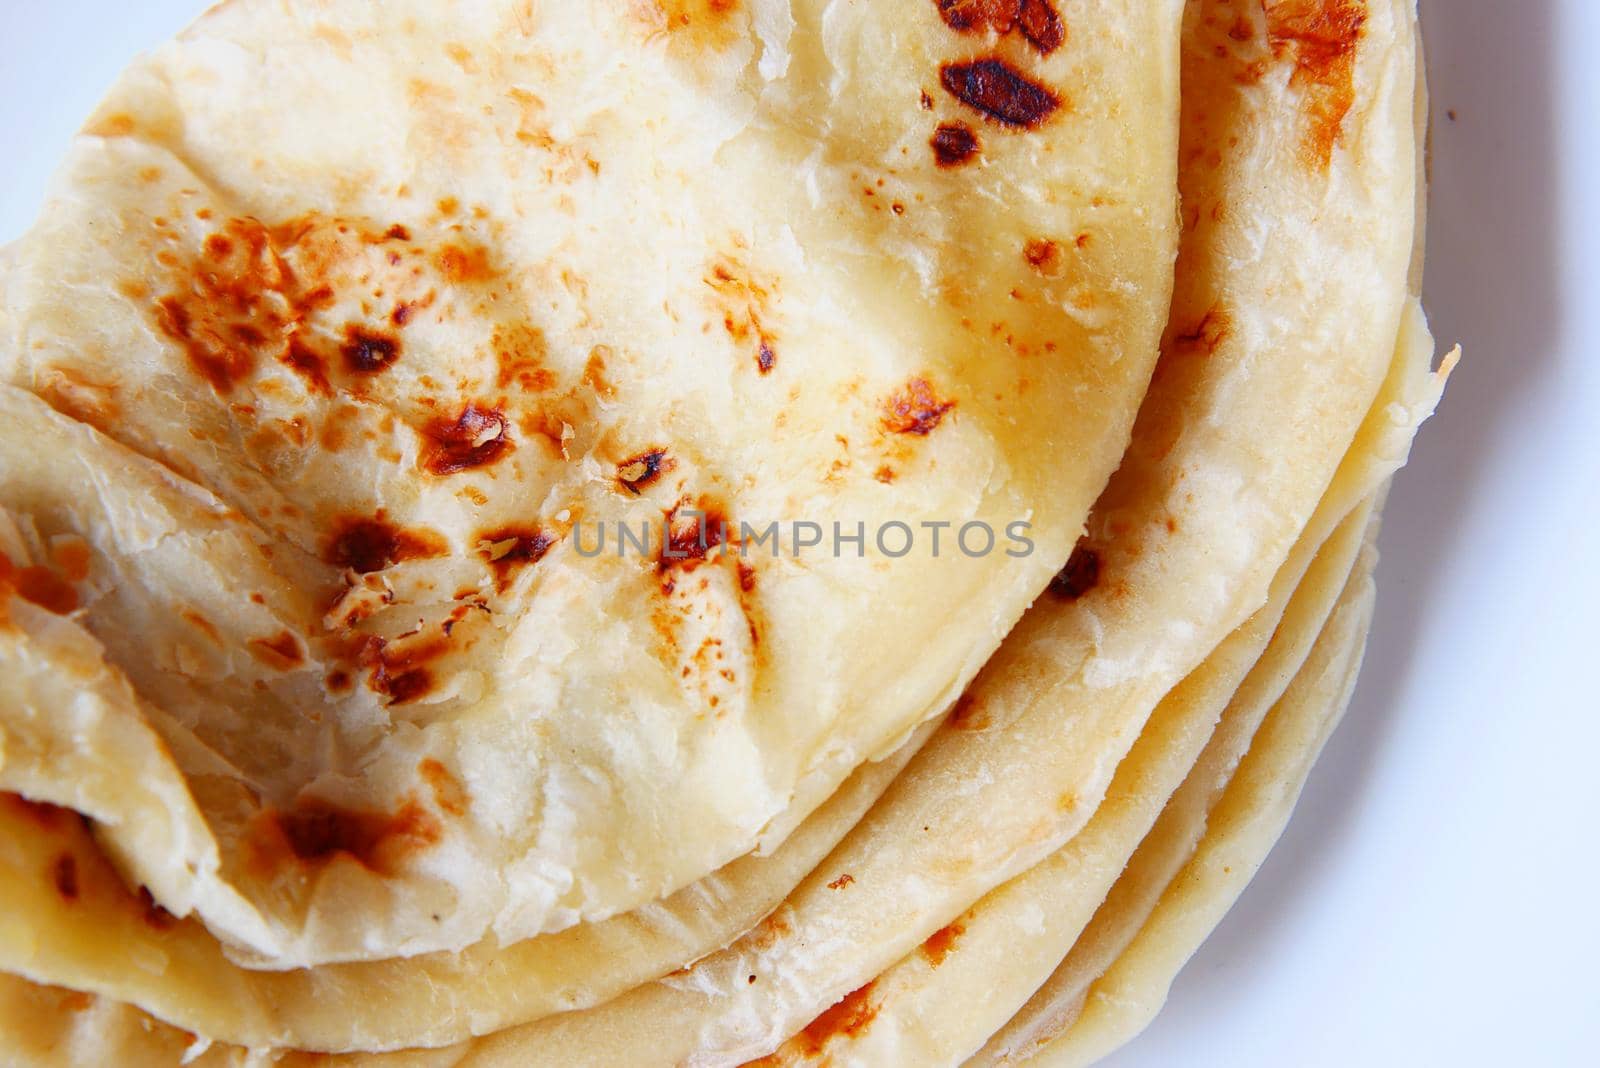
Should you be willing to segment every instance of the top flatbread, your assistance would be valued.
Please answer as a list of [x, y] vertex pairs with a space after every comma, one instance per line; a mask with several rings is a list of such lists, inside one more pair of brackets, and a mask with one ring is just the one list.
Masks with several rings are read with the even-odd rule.
[[[86, 812], [126, 877], [175, 914], [195, 913], [250, 964], [276, 967], [457, 948], [490, 934], [505, 942], [607, 916], [670, 892], [759, 844], [773, 846], [852, 771], [950, 703], [1062, 560], [1121, 450], [1156, 352], [1174, 252], [1176, 67], [1167, 48], [1178, 5], [1072, 3], [1003, 35], [947, 24], [937, 6], [699, 2], [266, 3], [235, 0], [125, 75], [75, 143], [37, 227], [5, 257], [0, 505], [36, 567], [7, 570], [7, 582], [65, 617], [15, 613], [11, 641], [29, 673], [86, 680], [70, 725], [44, 700], [0, 710], [8, 734], [66, 733], [7, 753], [0, 785]], [[866, 523], [866, 554], [745, 548], [771, 522]], [[1003, 536], [987, 556], [952, 551], [956, 530], [979, 520]], [[906, 556], [879, 551], [871, 532], [894, 520], [919, 533]], [[616, 555], [616, 523], [655, 526], [649, 551]], [[1003, 531], [1027, 520], [1032, 554], [1008, 557]], [[950, 522], [937, 559], [925, 522]], [[583, 556], [604, 526], [613, 545]]]

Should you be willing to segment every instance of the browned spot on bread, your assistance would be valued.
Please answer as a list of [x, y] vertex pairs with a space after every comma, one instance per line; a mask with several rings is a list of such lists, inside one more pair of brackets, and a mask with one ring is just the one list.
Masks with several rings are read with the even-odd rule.
[[949, 121], [938, 124], [930, 141], [937, 166], [949, 168], [961, 165], [976, 157], [981, 149], [981, 142], [973, 130], [965, 122]]
[[268, 810], [253, 825], [249, 844], [256, 867], [270, 873], [296, 861], [304, 865], [322, 865], [343, 856], [378, 874], [392, 874], [412, 855], [438, 843], [442, 835], [437, 819], [413, 798], [392, 813], [346, 808], [318, 798], [305, 798], [286, 811]]
[[37, 566], [17, 568], [7, 555], [0, 553], [0, 601], [11, 591], [21, 598], [57, 615], [67, 615], [78, 607], [78, 596], [74, 586], [50, 569]]
[[952, 923], [935, 932], [921, 945], [921, 952], [931, 967], [936, 968], [940, 966], [954, 947], [956, 942], [965, 931], [965, 927], [959, 923]]
[[461, 784], [441, 762], [433, 758], [425, 758], [418, 765], [419, 773], [432, 790], [436, 806], [442, 811], [455, 816], [465, 815], [470, 800]]
[[704, 280], [716, 295], [716, 306], [722, 314], [724, 327], [734, 341], [747, 342], [752, 346], [758, 372], [764, 375], [773, 371], [777, 356], [775, 332], [765, 322], [771, 317], [774, 283], [759, 279], [735, 257], [725, 257], [713, 263]]
[[582, 380], [596, 395], [604, 399], [613, 399], [617, 390], [607, 376], [607, 359], [614, 354], [607, 346], [595, 346], [591, 351], [583, 371]]
[[549, 389], [557, 382], [554, 373], [545, 367], [543, 362], [547, 353], [547, 343], [542, 331], [528, 323], [497, 326], [492, 334], [491, 343], [497, 366], [496, 384], [503, 390], [514, 386], [525, 392], [541, 392]]
[[1174, 345], [1179, 352], [1189, 353], [1213, 354], [1231, 330], [1231, 320], [1226, 309], [1219, 304], [1214, 304], [1197, 323], [1187, 330], [1174, 336]]
[[248, 644], [250, 651], [255, 658], [278, 670], [289, 670], [304, 663], [304, 653], [298, 641], [293, 634], [285, 630], [269, 638], [252, 639]]
[[951, 29], [964, 33], [981, 33], [990, 31], [1002, 36], [1015, 28], [1042, 54], [1050, 54], [1065, 41], [1065, 25], [1051, 0], [935, 0], [942, 19]]
[[332, 292], [326, 285], [302, 283], [283, 259], [284, 242], [293, 243], [315, 227], [313, 220], [299, 220], [274, 232], [253, 218], [235, 218], [202, 240], [199, 258], [187, 266], [170, 253], [161, 261], [176, 272], [177, 288], [155, 301], [153, 312], [157, 327], [182, 348], [193, 369], [219, 394], [226, 394], [253, 372], [257, 353], [270, 352], [284, 359], [288, 343], [310, 312], [331, 302]]
[[844, 873], [839, 876], [827, 884], [828, 889], [839, 890], [851, 884], [855, 881], [852, 875], [848, 873]]
[[930, 433], [940, 424], [946, 413], [956, 406], [955, 401], [942, 399], [927, 380], [919, 377], [909, 380], [904, 387], [892, 394], [884, 401], [881, 422], [888, 432], [924, 436]]
[[992, 29], [999, 33], [1008, 31], [1016, 19], [1021, 5], [1021, 0], [934, 0], [941, 17], [947, 26], [959, 32], [980, 32]]
[[946, 63], [940, 70], [940, 81], [943, 88], [963, 103], [1004, 126], [1019, 129], [1033, 129], [1043, 124], [1061, 105], [1061, 100], [1054, 92], [1023, 75], [1002, 58], [989, 57], [969, 62]]
[[478, 535], [479, 552], [495, 574], [497, 588], [504, 592], [509, 586], [515, 571], [526, 565], [537, 563], [559, 539], [556, 534], [533, 526], [515, 525], [484, 531]]
[[77, 901], [80, 893], [77, 862], [76, 857], [70, 853], [63, 853], [56, 858], [51, 868], [51, 879], [58, 894], [69, 903]]
[[[194, 369], [219, 393], [226, 394], [253, 369], [253, 362], [247, 349], [231, 342], [226, 334], [208, 333], [196, 327], [189, 310], [177, 297], [162, 297], [157, 303], [159, 324], [166, 334], [181, 343]], [[231, 331], [235, 340], [244, 340], [247, 335], [241, 335], [239, 327]]]
[[576, 436], [576, 427], [584, 418], [585, 408], [575, 395], [563, 394], [554, 399], [522, 412], [518, 418], [518, 425], [525, 437], [541, 439], [548, 444], [551, 456], [569, 458], [568, 442]]
[[335, 693], [346, 692], [352, 687], [353, 681], [349, 673], [342, 669], [335, 669], [326, 675], [325, 684], [330, 691]]
[[364, 375], [375, 374], [386, 370], [396, 362], [400, 355], [400, 344], [397, 339], [365, 328], [357, 324], [348, 324], [345, 330], [345, 341], [340, 350], [346, 366], [352, 373]]
[[853, 1038], [864, 1032], [877, 1014], [878, 1008], [870, 999], [875, 983], [871, 982], [853, 991], [818, 1016], [780, 1050], [780, 1055], [787, 1051], [800, 1056], [813, 1057], [820, 1053], [834, 1036]]
[[433, 690], [436, 680], [427, 664], [449, 652], [450, 646], [448, 632], [441, 628], [433, 632], [408, 635], [391, 641], [375, 636], [367, 636], [360, 652], [360, 661], [368, 670], [368, 686], [372, 691], [387, 696], [391, 705], [401, 705], [419, 700]]
[[364, 573], [379, 571], [393, 564], [407, 560], [442, 556], [448, 552], [448, 543], [438, 534], [425, 528], [401, 528], [387, 520], [381, 509], [374, 517], [347, 517], [338, 521], [325, 549], [325, 559], [336, 566]]
[[443, 476], [491, 464], [510, 452], [513, 447], [505, 415], [496, 408], [468, 403], [454, 420], [445, 417], [433, 420], [422, 430], [425, 441], [420, 460], [422, 469], [435, 476]]
[[624, 489], [636, 495], [653, 483], [662, 475], [672, 471], [676, 465], [663, 447], [652, 448], [621, 461], [617, 465], [618, 481]]
[[1366, 0], [1267, 0], [1265, 7], [1268, 43], [1279, 58], [1292, 53], [1295, 65], [1292, 81], [1305, 95], [1305, 107], [1309, 123], [1303, 147], [1309, 163], [1324, 171], [1328, 166], [1344, 120], [1354, 103], [1354, 71], [1357, 48], [1368, 14]]
[[754, 946], [761, 950], [770, 949], [780, 939], [792, 933], [792, 927], [781, 911], [770, 914], [752, 931], [749, 937]]
[[714, 550], [729, 541], [730, 521], [720, 509], [702, 501], [696, 508], [690, 509], [681, 503], [674, 506], [667, 514], [667, 536], [658, 559], [658, 571], [664, 572], [673, 569], [691, 571]]
[[298, 335], [294, 335], [289, 338], [283, 352], [279, 355], [280, 362], [303, 378], [312, 392], [325, 395], [332, 393], [327, 374], [326, 362], [321, 355], [304, 343]]
[[1065, 565], [1049, 584], [1050, 593], [1065, 600], [1075, 601], [1096, 587], [1099, 581], [1101, 569], [1101, 559], [1098, 551], [1080, 540]]
[[1023, 255], [1028, 264], [1042, 275], [1050, 276], [1059, 272], [1062, 262], [1062, 254], [1059, 244], [1051, 239], [1035, 238], [1027, 241], [1024, 246]]
[[1016, 22], [1024, 36], [1040, 53], [1048, 55], [1061, 46], [1066, 38], [1066, 26], [1051, 0], [1022, 0]]
[[487, 249], [479, 244], [445, 244], [434, 256], [434, 264], [442, 276], [449, 282], [458, 285], [490, 282], [495, 279], [497, 275]]

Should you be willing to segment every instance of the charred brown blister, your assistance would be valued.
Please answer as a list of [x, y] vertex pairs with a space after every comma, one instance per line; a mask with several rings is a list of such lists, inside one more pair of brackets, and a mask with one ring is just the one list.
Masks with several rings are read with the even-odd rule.
[[653, 448], [619, 462], [617, 466], [619, 485], [636, 496], [676, 466], [663, 448]]
[[333, 296], [326, 286], [302, 283], [284, 260], [279, 236], [254, 218], [229, 219], [224, 228], [204, 237], [194, 262], [184, 264], [174, 258], [169, 264], [177, 270], [176, 288], [150, 305], [158, 329], [182, 348], [192, 368], [219, 394], [226, 395], [253, 373], [258, 354], [282, 349], [288, 336], [313, 310], [326, 306]]
[[560, 539], [555, 533], [534, 526], [514, 525], [489, 530], [480, 534], [478, 540], [480, 554], [496, 575], [497, 587], [503, 591], [508, 587], [515, 571], [525, 566], [538, 563]]
[[304, 652], [294, 635], [285, 630], [267, 638], [251, 639], [248, 644], [251, 653], [257, 660], [279, 670], [289, 670], [302, 664], [305, 659]]
[[940, 81], [943, 88], [963, 103], [1002, 125], [1020, 129], [1033, 129], [1043, 124], [1061, 105], [1061, 100], [1053, 91], [1023, 75], [1003, 59], [991, 57], [968, 62], [945, 64], [940, 71]]
[[417, 632], [391, 641], [372, 635], [367, 636], [357, 656], [361, 665], [368, 669], [367, 686], [374, 692], [388, 697], [390, 705], [402, 705], [418, 700], [434, 690], [435, 678], [428, 665], [450, 651], [449, 633], [442, 628], [426, 632]]
[[692, 570], [720, 546], [729, 542], [731, 525], [727, 516], [717, 508], [703, 503], [695, 509], [676, 504], [667, 514], [666, 535], [658, 562], [658, 571], [666, 571], [673, 568]]
[[1356, 53], [1368, 16], [1366, 0], [1269, 0], [1265, 5], [1267, 40], [1277, 58], [1292, 56], [1295, 67], [1292, 81], [1304, 94], [1308, 123], [1303, 146], [1307, 163], [1325, 172], [1355, 98], [1354, 77]]
[[1065, 41], [1065, 23], [1050, 0], [935, 0], [941, 18], [949, 28], [961, 33], [976, 33], [991, 32], [1003, 36], [1015, 28], [1042, 54], [1050, 54]]
[[327, 395], [331, 393], [326, 362], [321, 355], [304, 343], [298, 335], [292, 335], [279, 358], [281, 363], [299, 375], [306, 381], [308, 389], [316, 393]]
[[156, 302], [156, 320], [165, 334], [181, 344], [195, 371], [210, 384], [218, 394], [230, 393], [237, 382], [248, 376], [253, 371], [254, 363], [248, 350], [229, 341], [216, 333], [205, 333], [195, 330], [188, 308], [175, 297], [165, 297]]
[[362, 573], [379, 571], [391, 565], [405, 560], [442, 556], [448, 552], [448, 545], [439, 534], [423, 528], [402, 528], [389, 521], [381, 510], [376, 516], [349, 516], [337, 521], [324, 549], [324, 558], [333, 565]]
[[956, 406], [954, 401], [941, 398], [925, 378], [913, 378], [885, 400], [881, 417], [884, 428], [892, 433], [926, 436], [938, 426], [946, 414]]
[[1049, 0], [1022, 0], [1017, 18], [1017, 25], [1026, 39], [1042, 54], [1048, 55], [1060, 47], [1066, 39], [1066, 26], [1059, 13]]
[[1049, 587], [1051, 593], [1062, 600], [1075, 601], [1094, 589], [1098, 584], [1101, 571], [1101, 559], [1097, 550], [1080, 541], [1073, 551], [1067, 563], [1051, 581]]
[[454, 420], [442, 418], [430, 422], [423, 430], [425, 442], [421, 457], [421, 467], [430, 474], [443, 476], [495, 463], [512, 449], [507, 418], [498, 409], [469, 403]]
[[426, 758], [418, 763], [418, 773], [431, 788], [436, 806], [441, 811], [454, 816], [464, 815], [470, 804], [470, 799], [465, 788], [443, 763], [433, 758]]
[[935, 932], [921, 946], [922, 954], [932, 968], [938, 968], [954, 948], [961, 935], [965, 933], [965, 926], [958, 922], [947, 925]]
[[253, 844], [257, 862], [274, 869], [294, 860], [303, 864], [323, 864], [344, 856], [365, 868], [388, 875], [411, 854], [436, 844], [442, 835], [438, 821], [416, 801], [409, 801], [393, 814], [344, 807], [323, 800], [307, 798], [285, 811], [267, 811], [254, 830]]
[[1052, 239], [1036, 238], [1024, 242], [1023, 255], [1027, 263], [1039, 273], [1047, 276], [1056, 273], [1061, 266], [1062, 256], [1059, 244]]
[[969, 32], [993, 29], [1001, 33], [1007, 30], [1015, 19], [1020, 5], [1020, 0], [935, 0], [941, 18], [948, 27], [959, 32]]
[[939, 123], [930, 141], [936, 163], [942, 167], [954, 167], [966, 163], [976, 157], [981, 150], [981, 143], [975, 132], [965, 123], [957, 121]]
[[1219, 304], [1214, 304], [1197, 323], [1190, 328], [1173, 336], [1173, 346], [1179, 352], [1209, 355], [1213, 354], [1231, 332], [1231, 319], [1226, 309]]
[[369, 375], [385, 371], [396, 362], [400, 354], [400, 343], [390, 336], [366, 329], [356, 324], [346, 326], [346, 339], [340, 350], [347, 367], [352, 373]]
[[837, 1003], [825, 1011], [804, 1028], [800, 1036], [810, 1044], [814, 1052], [820, 1052], [835, 1035], [842, 1035], [848, 1037], [858, 1035], [868, 1027], [877, 1014], [878, 1006], [872, 1001], [873, 981], [849, 993]]

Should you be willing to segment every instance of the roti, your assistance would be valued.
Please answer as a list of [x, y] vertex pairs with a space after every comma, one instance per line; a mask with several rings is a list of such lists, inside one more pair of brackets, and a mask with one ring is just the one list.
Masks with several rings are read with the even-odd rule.
[[[483, 941], [460, 952], [283, 971], [250, 970], [229, 961], [217, 939], [194, 917], [179, 919], [124, 883], [95, 838], [61, 810], [21, 801], [0, 806], [0, 911], [26, 922], [0, 928], [0, 969], [132, 1003], [171, 1025], [250, 1048], [377, 1049], [445, 1045], [551, 1013], [586, 1008], [718, 950], [761, 921], [862, 815], [931, 732], [929, 723], [891, 758], [863, 766], [771, 855], [748, 855], [666, 898], [617, 917], [506, 945]], [[0, 694], [18, 677], [0, 671]]]
[[1348, 706], [1363, 657], [1375, 599], [1370, 570], [1376, 558], [1368, 552], [1300, 673], [1267, 718], [1209, 818], [1207, 830], [1197, 852], [1174, 878], [1150, 918], [1108, 972], [1093, 984], [1080, 1008], [1069, 1014], [1070, 1028], [1050, 1039], [1044, 1029], [1042, 1039], [1020, 1063], [1058, 1068], [1094, 1063], [1140, 1033], [1159, 1009], [1176, 974], [1237, 899], [1281, 833], [1322, 748]]
[[[1270, 597], [1272, 580], [1317, 515], [1389, 369], [1409, 296], [1421, 148], [1416, 125], [1415, 11], [1396, 0], [1371, 3], [1329, 78], [1351, 93], [1325, 156], [1315, 147], [1325, 81], [1299, 74], [1303, 42], [1274, 47], [1264, 14], [1250, 35], [1191, 7], [1187, 33], [1225, 47], [1232, 62], [1184, 100], [1190, 144], [1240, 144], [1238, 154], [1185, 156], [1186, 235], [1167, 344], [1125, 460], [1097, 504], [1083, 553], [1051, 595], [1040, 599], [981, 672], [948, 723], [921, 750], [869, 814], [772, 917], [729, 949], [599, 1007], [491, 1036], [473, 1054], [523, 1064], [598, 1057], [612, 1063], [736, 1063], [765, 1055], [917, 948], [989, 892], [1058, 851], [1089, 823], [1114, 773], [1161, 699]], [[1212, 307], [1226, 307], [1234, 327], [1211, 336], [1195, 329]], [[1326, 532], [1373, 487], [1354, 488], [1327, 520]], [[1186, 110], [1209, 99], [1229, 106]]]
[[[1071, 39], [964, 35], [928, 4], [910, 16], [869, 5], [668, 2], [339, 4], [234, 0], [125, 74], [74, 143], [36, 227], [6, 256], [0, 378], [8, 387], [0, 498], [58, 613], [21, 612], [17, 655], [39, 678], [76, 671], [87, 694], [70, 761], [17, 749], [0, 785], [85, 813], [126, 880], [176, 916], [196, 916], [250, 967], [283, 968], [511, 943], [656, 901], [757, 847], [773, 849], [862, 762], [886, 755], [953, 701], [1067, 555], [1123, 447], [1156, 355], [1175, 251], [1176, 3], [1063, 4]], [[26, 733], [54, 704], [8, 706], [5, 729]], [[140, 790], [101, 789], [139, 769]]]
[[1017, 1011], [1079, 939], [1114, 882], [1119, 890], [1127, 878], [1119, 873], [1163, 809], [1176, 784], [1195, 777], [1196, 757], [1238, 721], [1248, 720], [1258, 705], [1251, 692], [1285, 684], [1298, 669], [1351, 572], [1372, 510], [1367, 501], [1347, 518], [1320, 549], [1286, 604], [1269, 606], [1231, 636], [1155, 710], [1139, 740], [1118, 769], [1107, 796], [1087, 826], [1062, 850], [989, 894], [899, 962], [850, 995], [762, 1061], [762, 1068], [795, 1065], [966, 1064]]

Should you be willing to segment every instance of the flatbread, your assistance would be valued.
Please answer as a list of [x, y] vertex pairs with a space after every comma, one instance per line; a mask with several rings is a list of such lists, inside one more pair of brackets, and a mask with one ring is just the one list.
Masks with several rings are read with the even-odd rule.
[[[273, 1055], [206, 1043], [112, 999], [30, 984], [0, 974], [0, 1050], [9, 1062], [36, 1068], [111, 1062], [138, 1068], [147, 1065], [170, 1065], [186, 1055], [201, 1066], [250, 1066], [346, 1063], [398, 1068], [454, 1068], [459, 1065], [519, 1063], [504, 1056], [483, 1056], [481, 1047], [334, 1058], [306, 1058], [298, 1054]], [[812, 1041], [786, 1045], [781, 1063], [824, 1057], [827, 1063], [939, 1063], [943, 1060], [905, 1060], [912, 1047], [896, 1044], [890, 1061], [870, 1057], [884, 1050], [875, 1040], [860, 1044], [839, 1042], [843, 1029], [832, 1036], [817, 1034]], [[1351, 598], [1370, 589], [1370, 542], [1365, 559], [1355, 570], [1319, 644], [1273, 714], [1327, 676], [1327, 637], [1351, 619]], [[882, 1038], [877, 1020], [884, 1010], [880, 991], [868, 991], [858, 999], [849, 999], [840, 1019], [853, 1019]], [[928, 958], [942, 949], [950, 966], [972, 974], [971, 943], [964, 931], [954, 934], [947, 945], [935, 944]], [[1340, 549], [1332, 557], [1320, 556], [1306, 582], [1321, 595], [1315, 572], [1348, 557]], [[1253, 774], [1251, 760], [1260, 760], [1254, 749], [1240, 769], [1241, 776]], [[1128, 758], [1134, 764], [1144, 762], [1145, 740]], [[1152, 723], [1152, 738], [1164, 734], [1160, 711]], [[1309, 608], [1298, 616], [1301, 623], [1318, 618], [1316, 608]], [[997, 1053], [987, 1048], [976, 1063], [988, 1063]], [[901, 1035], [925, 1046], [929, 1036]], [[1346, 528], [1363, 535], [1369, 528], [1347, 524]], [[1010, 1062], [1006, 1047], [999, 1047], [998, 1059]], [[1079, 838], [1093, 838], [1094, 825]], [[1296, 625], [1293, 644], [1301, 646]], [[1366, 508], [1353, 518], [1367, 519]], [[1160, 1007], [1158, 998], [1148, 1014]]]
[[850, 997], [855, 1013], [831, 1009], [818, 1020], [849, 1027], [811, 1025], [780, 1047], [773, 1060], [780, 1064], [987, 1063], [991, 1049], [977, 1050], [1027, 1003], [1066, 1002], [1063, 956], [1086, 960], [1112, 937], [1106, 931], [1083, 931], [1115, 882], [1118, 893], [1126, 891], [1125, 865], [1146, 836], [1167, 840], [1164, 864], [1203, 830], [1205, 813], [1263, 718], [1298, 669], [1345, 583], [1389, 479], [1405, 461], [1415, 432], [1436, 406], [1455, 360], [1453, 353], [1436, 373], [1432, 368], [1434, 344], [1418, 301], [1412, 300], [1390, 373], [1315, 517], [1276, 578], [1270, 601], [1159, 704], [1087, 826], [1063, 849], [994, 891]]
[[[1206, 115], [1206, 141], [1239, 136], [1248, 147], [1235, 162], [1213, 161], [1188, 209], [1193, 241], [1221, 251], [1181, 274], [1168, 350], [1142, 410], [1135, 444], [1098, 507], [1088, 546], [1099, 553], [1098, 583], [1075, 598], [1042, 597], [973, 684], [951, 724], [936, 734], [834, 854], [756, 931], [690, 969], [598, 1007], [491, 1036], [472, 1051], [485, 1063], [550, 1063], [595, 1058], [609, 1063], [722, 1064], [763, 1056], [954, 920], [983, 895], [1066, 845], [1097, 809], [1111, 776], [1160, 699], [1268, 598], [1272, 577], [1310, 523], [1391, 362], [1407, 297], [1416, 192], [1414, 11], [1398, 0], [1371, 3], [1346, 55], [1351, 99], [1323, 158], [1313, 139], [1326, 81], [1300, 76], [1302, 46], [1292, 40], [1274, 51], [1262, 30], [1243, 42], [1218, 30], [1242, 68], [1266, 60], [1259, 78], [1245, 86], [1231, 73], [1214, 91], [1243, 110]], [[1188, 340], [1207, 309], [1221, 302], [1234, 325], [1195, 351]], [[1327, 529], [1367, 492], [1347, 496]]]
[[1061, 1068], [1094, 1063], [1139, 1034], [1160, 1009], [1175, 975], [1232, 906], [1282, 832], [1317, 757], [1348, 706], [1360, 668], [1376, 595], [1370, 572], [1376, 556], [1369, 552], [1299, 675], [1265, 721], [1208, 820], [1206, 834], [1194, 856], [1174, 878], [1150, 918], [1108, 972], [1094, 983], [1067, 1031], [1035, 1048], [1018, 1063]]
[[[1256, 705], [1252, 692], [1285, 685], [1300, 665], [1351, 572], [1372, 510], [1370, 499], [1349, 515], [1319, 551], [1286, 604], [1269, 605], [1231, 636], [1156, 709], [1136, 744], [1119, 767], [1106, 797], [1087, 826], [1063, 849], [986, 896], [902, 960], [787, 1042], [759, 1065], [951, 1065], [967, 1063], [989, 1037], [1004, 1026], [1074, 945], [1112, 885], [1123, 886], [1122, 869], [1178, 784], [1192, 778], [1196, 757], [1238, 720], [1249, 719]], [[1238, 674], [1254, 659], [1241, 687]]]
[[[1299, 571], [1287, 564], [1274, 581], [1274, 597], [1160, 704], [1090, 823], [1065, 849], [1001, 887], [929, 937], [923, 946], [824, 1013], [782, 1046], [770, 1060], [786, 1064], [962, 1063], [1015, 1012], [1053, 970], [1057, 973], [1029, 1004], [1028, 1015], [1050, 1018], [1074, 996], [1065, 974], [1080, 968], [1093, 978], [1093, 959], [1115, 956], [1117, 937], [1097, 922], [1075, 945], [1078, 935], [1185, 770], [1199, 760], [1152, 833], [1166, 848], [1140, 847], [1147, 863], [1180, 864], [1188, 841], [1203, 832], [1205, 813], [1265, 714], [1303, 659], [1337, 593], [1373, 506], [1369, 499], [1342, 527], [1343, 554], [1326, 547], [1316, 567], [1334, 566], [1338, 577], [1306, 578], [1296, 597], [1303, 609], [1283, 621], [1268, 653], [1234, 694], [1241, 673], [1266, 644]], [[1372, 490], [1402, 463], [1417, 423], [1431, 413], [1457, 356], [1451, 354], [1438, 375], [1430, 373], [1434, 346], [1420, 308], [1421, 254], [1411, 258], [1407, 286], [1412, 292], [1388, 381], [1351, 448], [1323, 506], [1343, 507], [1352, 485]], [[1249, 141], [1215, 137], [1215, 115], [1228, 111], [1238, 59], [1235, 49], [1216, 46], [1219, 29], [1235, 40], [1245, 36], [1227, 4], [1194, 3], [1186, 24], [1184, 166], [1179, 176], [1188, 203], [1206, 196], [1205, 173], [1255, 149]], [[1191, 229], [1180, 261], [1179, 294], [1190, 284], [1188, 270], [1207, 261], [1208, 239], [1224, 246], [1228, 237]], [[1426, 128], [1426, 87], [1418, 65], [1414, 129], [1420, 138]], [[1290, 562], [1318, 543], [1320, 522], [1314, 518]], [[1415, 242], [1422, 248], [1422, 186], [1419, 180]], [[1136, 929], [1138, 913], [1127, 905], [1111, 911]], [[1151, 397], [1180, 409], [1182, 394], [1159, 391]], [[1223, 703], [1230, 704], [1214, 737], [1205, 737]], [[1124, 876], [1116, 884], [1121, 894], [1134, 882], [1153, 883]], [[988, 1047], [974, 1061], [987, 1064], [995, 1056]], [[1151, 449], [1137, 432], [1133, 452]], [[1055, 970], [1070, 945], [1073, 960]], [[1278, 18], [1306, 17], [1307, 12], [1279, 13]], [[1318, 604], [1305, 586], [1323, 591]], [[1320, 5], [1334, 19], [1336, 5]], [[1197, 375], [1201, 396], [1209, 383]]]
[[[32, 557], [50, 560], [62, 626], [18, 614], [37, 674], [56, 672], [67, 645], [100, 710], [74, 736], [77, 766], [9, 760], [2, 785], [85, 812], [127, 880], [177, 916], [197, 915], [245, 964], [277, 968], [503, 944], [614, 915], [667, 895], [753, 849], [773, 849], [863, 761], [887, 754], [952, 702], [1060, 564], [1122, 450], [1155, 357], [1175, 252], [1176, 1], [1061, 4], [1070, 39], [960, 34], [938, 11], [816, 2], [336, 3], [233, 0], [126, 74], [76, 140], [35, 229], [5, 256], [0, 378], [79, 426], [78, 450], [48, 452], [9, 425], [0, 446], [0, 499]], [[772, 559], [767, 524], [837, 521], [874, 547]], [[1031, 554], [951, 552], [959, 528], [981, 522], [1001, 537], [1026, 521]], [[646, 553], [589, 555], [602, 527], [662, 525]], [[76, 774], [127, 778], [137, 767], [140, 790], [90, 796]], [[904, 557], [874, 543], [890, 521], [922, 531]], [[53, 706], [5, 708], [4, 721], [54, 714]], [[951, 523], [940, 553], [923, 523]]]
[[[771, 855], [748, 855], [665, 899], [617, 917], [504, 946], [482, 942], [460, 952], [285, 971], [247, 970], [227, 959], [215, 938], [195, 918], [178, 919], [124, 885], [90, 833], [75, 820], [38, 819], [51, 809], [19, 803], [0, 805], [0, 916], [0, 970], [53, 982], [141, 1007], [163, 1021], [217, 1040], [250, 1047], [378, 1050], [452, 1043], [541, 1016], [594, 1005], [725, 946], [765, 917], [868, 809], [936, 725], [928, 724], [889, 759], [863, 766]], [[11, 697], [22, 676], [0, 669], [0, 695]], [[57, 876], [70, 864], [72, 893], [62, 893]]]

